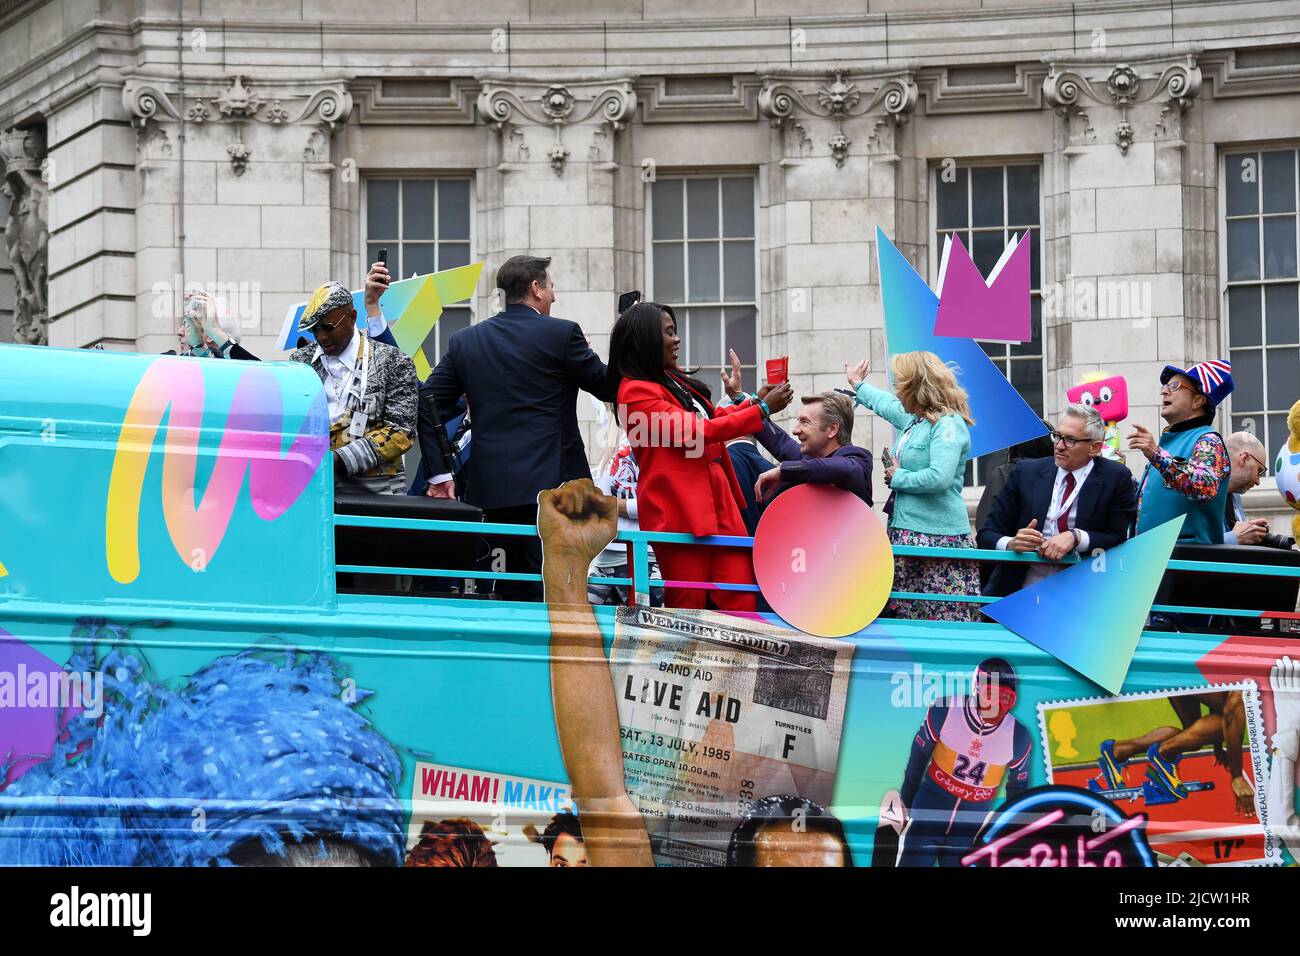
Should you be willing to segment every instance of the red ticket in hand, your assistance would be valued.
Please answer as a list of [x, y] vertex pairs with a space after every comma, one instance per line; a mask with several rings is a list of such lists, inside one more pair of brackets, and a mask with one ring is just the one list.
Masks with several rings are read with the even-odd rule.
[[788, 356], [784, 356], [776, 359], [770, 359], [766, 361], [766, 375], [767, 383], [773, 385], [778, 385], [784, 383], [788, 377]]

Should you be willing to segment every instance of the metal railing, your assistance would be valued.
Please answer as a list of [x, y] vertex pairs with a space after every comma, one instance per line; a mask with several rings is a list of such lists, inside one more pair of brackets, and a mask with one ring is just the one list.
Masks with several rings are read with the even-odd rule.
[[[753, 537], [719, 535], [699, 537], [683, 533], [620, 530], [614, 540], [628, 545], [632, 577], [589, 576], [588, 583], [632, 587], [634, 595], [648, 595], [652, 587], [759, 592], [756, 584], [650, 579], [649, 546], [660, 543], [753, 549]], [[335, 514], [335, 526], [465, 534], [483, 537], [532, 537], [538, 533], [535, 527], [523, 525]], [[439, 578], [526, 582], [542, 582], [541, 574], [459, 568], [455, 569], [346, 564], [338, 564], [337, 572]], [[1073, 555], [1051, 562], [1035, 554], [993, 550], [895, 545], [892, 550], [896, 557], [999, 562], [1037, 563], [1064, 566], [1078, 563], [1080, 559]], [[1172, 559], [1165, 570], [1206, 573], [1300, 578], [1300, 567]], [[1300, 619], [1294, 608], [1279, 609], [1235, 608], [1156, 604], [1150, 610], [1159, 613], [1206, 615], [1243, 618], [1267, 615]], [[984, 604], [998, 601], [998, 597], [917, 592], [890, 591], [891, 600], [920, 600]]]

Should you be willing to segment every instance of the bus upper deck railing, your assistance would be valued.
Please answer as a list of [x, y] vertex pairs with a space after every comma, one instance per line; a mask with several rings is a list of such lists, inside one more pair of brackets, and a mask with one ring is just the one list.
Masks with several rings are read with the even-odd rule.
[[[589, 577], [589, 582], [633, 588], [634, 595], [648, 595], [652, 586], [678, 588], [757, 592], [758, 585], [651, 579], [648, 547], [661, 543], [744, 548], [753, 548], [753, 537], [720, 535], [700, 537], [682, 533], [620, 530], [614, 540], [628, 546], [632, 577]], [[486, 537], [530, 537], [538, 534], [535, 526], [352, 514], [335, 514], [336, 527], [418, 531]], [[339, 563], [335, 569], [341, 573], [399, 575], [423, 578], [468, 579], [490, 581], [541, 582], [541, 574], [459, 568], [413, 567], [369, 564]], [[992, 550], [894, 545], [893, 552], [896, 557], [1067, 565], [1078, 563], [1079, 558], [1072, 555], [1058, 561], [1048, 561], [1035, 554]], [[1295, 566], [1219, 561], [1172, 559], [1167, 563], [1167, 571], [1254, 576], [1287, 579], [1300, 579], [1300, 554], [1296, 555]], [[1284, 608], [1238, 608], [1156, 603], [1151, 610], [1158, 613], [1206, 615], [1240, 618], [1273, 617], [1300, 620], [1294, 605]], [[922, 600], [987, 604], [999, 599], [987, 596], [891, 591], [892, 600]]]

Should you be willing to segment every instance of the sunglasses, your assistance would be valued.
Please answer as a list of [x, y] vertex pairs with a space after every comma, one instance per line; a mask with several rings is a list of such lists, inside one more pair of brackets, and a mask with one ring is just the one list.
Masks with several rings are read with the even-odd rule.
[[314, 330], [318, 331], [322, 331], [328, 334], [332, 333], [342, 324], [342, 320], [331, 323], [320, 321], [314, 326]]
[[1161, 385], [1160, 390], [1160, 394], [1171, 393], [1184, 388], [1191, 390], [1191, 386], [1185, 381], [1175, 379]]

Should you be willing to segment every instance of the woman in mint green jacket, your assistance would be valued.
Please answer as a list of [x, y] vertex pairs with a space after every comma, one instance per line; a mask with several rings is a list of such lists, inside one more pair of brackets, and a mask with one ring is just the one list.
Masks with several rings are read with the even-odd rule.
[[[966, 463], [970, 452], [969, 426], [973, 424], [966, 392], [958, 384], [952, 370], [933, 352], [917, 351], [896, 355], [892, 361], [894, 392], [867, 385], [868, 359], [845, 369], [858, 402], [895, 426], [896, 436], [891, 447], [894, 463], [885, 470], [885, 479], [893, 493], [893, 508], [888, 527], [890, 542], [896, 545], [965, 548], [976, 548], [962, 491]], [[896, 557], [893, 590], [977, 596], [981, 593], [977, 561], [904, 558]], [[922, 600], [890, 600], [889, 610], [895, 617], [963, 621], [979, 620], [978, 603]]]

